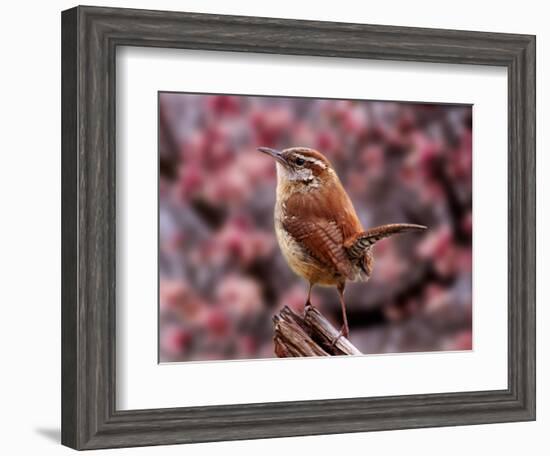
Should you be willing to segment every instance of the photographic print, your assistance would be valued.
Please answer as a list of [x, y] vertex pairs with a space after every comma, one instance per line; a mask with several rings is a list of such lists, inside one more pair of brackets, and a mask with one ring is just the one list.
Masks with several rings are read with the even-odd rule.
[[345, 355], [472, 350], [472, 106], [466, 105], [386, 101], [159, 92], [159, 362], [234, 360], [283, 357]]
[[162, 11], [80, 6], [62, 12], [61, 297], [61, 443], [75, 449], [100, 449], [526, 421], [536, 420], [536, 108], [536, 37], [532, 35]]

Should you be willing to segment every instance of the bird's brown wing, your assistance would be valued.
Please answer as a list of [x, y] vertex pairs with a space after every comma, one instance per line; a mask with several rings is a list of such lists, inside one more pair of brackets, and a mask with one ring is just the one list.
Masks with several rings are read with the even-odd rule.
[[287, 217], [283, 223], [284, 228], [305, 250], [309, 255], [328, 269], [345, 277], [349, 276], [351, 272], [351, 265], [346, 252], [343, 246], [343, 238], [341, 229], [336, 222], [324, 219], [305, 219], [302, 217]]
[[332, 196], [341, 194], [341, 198], [323, 198], [324, 193], [315, 191], [307, 192], [297, 192], [286, 200], [284, 206], [285, 215], [283, 224], [285, 229], [295, 240], [299, 242], [308, 253], [320, 263], [329, 269], [346, 277], [350, 276], [352, 268], [343, 242], [351, 235], [363, 230], [356, 216], [351, 202], [336, 180], [335, 187], [327, 193]]

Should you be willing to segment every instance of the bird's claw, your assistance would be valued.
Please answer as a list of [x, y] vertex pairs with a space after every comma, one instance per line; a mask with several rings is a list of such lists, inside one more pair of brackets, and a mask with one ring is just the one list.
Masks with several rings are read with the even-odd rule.
[[340, 338], [343, 337], [347, 339], [349, 335], [349, 331], [347, 327], [344, 324], [340, 330], [336, 337], [335, 337], [331, 343], [331, 347], [334, 347]]

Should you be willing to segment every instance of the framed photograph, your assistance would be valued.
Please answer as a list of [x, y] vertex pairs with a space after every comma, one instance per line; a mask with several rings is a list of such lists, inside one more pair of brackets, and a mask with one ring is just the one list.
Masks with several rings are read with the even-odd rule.
[[535, 420], [535, 36], [77, 6], [62, 14], [62, 443], [76, 450]]

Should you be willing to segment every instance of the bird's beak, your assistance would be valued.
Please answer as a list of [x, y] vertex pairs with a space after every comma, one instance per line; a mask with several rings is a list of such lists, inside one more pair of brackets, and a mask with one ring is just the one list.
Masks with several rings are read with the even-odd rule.
[[258, 147], [257, 150], [266, 154], [269, 155], [282, 164], [285, 165], [286, 163], [281, 151], [274, 149], [266, 147]]

